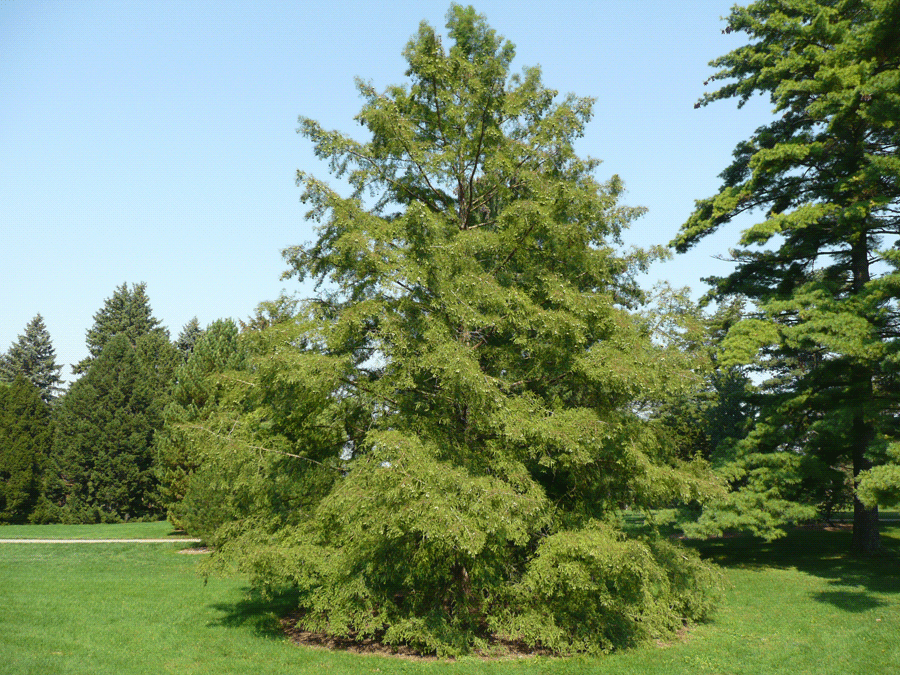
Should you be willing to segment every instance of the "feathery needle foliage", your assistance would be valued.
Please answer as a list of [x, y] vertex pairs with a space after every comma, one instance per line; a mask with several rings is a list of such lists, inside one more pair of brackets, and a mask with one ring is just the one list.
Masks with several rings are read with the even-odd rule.
[[[621, 180], [596, 181], [597, 160], [577, 156], [573, 147], [592, 115], [592, 101], [545, 88], [538, 67], [511, 74], [514, 48], [470, 8], [453, 5], [448, 14], [449, 49], [426, 22], [406, 46], [409, 83], [379, 91], [359, 80], [364, 105], [357, 118], [370, 135], [364, 143], [301, 117], [299, 130], [354, 190], [347, 198], [307, 173], [297, 173], [311, 217], [320, 224], [316, 242], [285, 250], [289, 276], [314, 279], [324, 291], [293, 320], [244, 333], [253, 365], [239, 377], [216, 379], [233, 393], [226, 407], [209, 415], [201, 431], [184, 423], [205, 462], [190, 476], [191, 489], [223, 497], [207, 499], [222, 563], [234, 562], [262, 586], [295, 585], [305, 627], [338, 635], [371, 637], [445, 655], [467, 653], [502, 635], [562, 653], [607, 651], [671, 633], [707, 613], [715, 572], [686, 549], [652, 534], [630, 537], [619, 528], [618, 511], [625, 506], [647, 508], [704, 500], [721, 489], [702, 461], [683, 460], [642, 410], [694, 384], [692, 356], [654, 341], [649, 323], [634, 310], [644, 299], [634, 277], [656, 252], [618, 253], [619, 234], [642, 210], [620, 205]], [[230, 504], [231, 522], [221, 522], [222, 504]]]

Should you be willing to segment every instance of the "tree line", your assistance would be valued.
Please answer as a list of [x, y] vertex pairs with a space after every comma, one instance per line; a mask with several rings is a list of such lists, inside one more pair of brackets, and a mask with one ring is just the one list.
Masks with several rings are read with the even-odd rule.
[[73, 373], [82, 375], [65, 392], [49, 334], [40, 313], [26, 326], [25, 331], [0, 359], [0, 431], [0, 522], [112, 522], [159, 517], [164, 513], [159, 500], [153, 448], [154, 434], [162, 427], [163, 413], [178, 365], [185, 360], [200, 331], [195, 318], [188, 324], [175, 344], [170, 343], [168, 332], [152, 314], [144, 283], [119, 286], [94, 317], [94, 323], [87, 333], [88, 357], [72, 367]]
[[[450, 45], [426, 22], [405, 46], [408, 83], [378, 91], [361, 80], [363, 142], [302, 117], [299, 130], [352, 188], [348, 197], [303, 171], [296, 176], [318, 232], [314, 242], [285, 250], [286, 276], [316, 281], [317, 298], [263, 303], [247, 322], [190, 323], [173, 345], [150, 312], [143, 286], [120, 287], [95, 318], [79, 380], [55, 403], [53, 365], [29, 380], [21, 353], [39, 353], [41, 327], [33, 322], [3, 359], [3, 379], [17, 378], [1, 393], [4, 511], [38, 521], [123, 519], [161, 514], [215, 546], [218, 565], [242, 569], [261, 590], [294, 587], [304, 628], [447, 654], [465, 654], [499, 636], [561, 653], [606, 651], [660, 638], [706, 615], [714, 601], [717, 570], [668, 536], [668, 523], [695, 537], [743, 531], [774, 539], [790, 525], [854, 508], [854, 553], [879, 552], [878, 504], [894, 504], [900, 492], [897, 367], [898, 257], [889, 236], [900, 236], [900, 39], [900, 3], [886, 0], [782, 0], [732, 8], [724, 32], [743, 31], [750, 42], [712, 63], [723, 86], [697, 103], [769, 94], [778, 117], [738, 146], [718, 194], [700, 202], [671, 245], [680, 252], [743, 212], [762, 214], [730, 254], [736, 269], [696, 304], [685, 290], [642, 290], [637, 278], [665, 247], [622, 251], [621, 233], [643, 210], [622, 205], [623, 182], [596, 178], [597, 161], [574, 152], [592, 114], [592, 100], [548, 89], [538, 68], [511, 69], [515, 48], [470, 7], [452, 5], [446, 20]], [[32, 469], [24, 468], [21, 438], [33, 438]], [[627, 527], [624, 513], [643, 514], [646, 527]]]

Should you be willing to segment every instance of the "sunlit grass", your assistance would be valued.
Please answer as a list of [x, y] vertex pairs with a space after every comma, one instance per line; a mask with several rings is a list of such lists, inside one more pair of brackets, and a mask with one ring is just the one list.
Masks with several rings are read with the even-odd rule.
[[187, 536], [180, 532], [174, 532], [170, 523], [166, 521], [159, 522], [144, 522], [121, 524], [67, 525], [56, 524], [44, 525], [10, 525], [0, 526], [0, 539], [136, 539], [175, 538]]
[[[801, 674], [849, 675], [900, 672], [900, 584], [896, 557], [857, 561], [845, 555], [850, 535], [846, 532], [800, 531], [770, 544], [751, 538], [730, 538], [697, 544], [703, 553], [724, 567], [728, 589], [713, 620], [672, 643], [599, 659], [525, 659], [502, 661], [419, 662], [301, 648], [287, 642], [277, 628], [277, 617], [291, 607], [289, 595], [269, 603], [250, 597], [242, 579], [210, 579], [206, 585], [196, 571], [200, 556], [178, 554], [185, 544], [0, 545], [0, 673], [13, 675], [175, 673], [203, 674], [336, 673], [572, 673], [673, 675], [707, 673], [738, 675]], [[888, 549], [900, 550], [900, 527], [884, 528]], [[98, 534], [103, 526], [91, 526], [78, 537], [100, 538], [120, 535]], [[158, 524], [136, 524], [116, 527], [137, 528]]]

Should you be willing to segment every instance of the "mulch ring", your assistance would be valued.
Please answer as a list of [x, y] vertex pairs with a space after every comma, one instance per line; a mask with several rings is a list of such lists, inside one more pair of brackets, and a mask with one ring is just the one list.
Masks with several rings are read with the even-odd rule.
[[[406, 645], [389, 645], [375, 639], [369, 638], [358, 640], [351, 637], [340, 637], [320, 632], [306, 631], [296, 625], [303, 614], [297, 612], [283, 618], [279, 621], [283, 631], [293, 643], [307, 647], [349, 652], [353, 654], [386, 656], [419, 661], [433, 661], [440, 660], [433, 654], [424, 654]], [[476, 656], [484, 660], [518, 659], [552, 655], [550, 651], [533, 648], [523, 643], [493, 638], [488, 652], [476, 652]]]
[[181, 554], [186, 554], [191, 555], [212, 553], [213, 549], [209, 547], [199, 547], [195, 548], [190, 548], [182, 549], [178, 551]]

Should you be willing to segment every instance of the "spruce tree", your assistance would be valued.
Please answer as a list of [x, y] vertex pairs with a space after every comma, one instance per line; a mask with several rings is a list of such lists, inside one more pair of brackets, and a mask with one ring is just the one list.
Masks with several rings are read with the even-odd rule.
[[94, 316], [94, 325], [86, 332], [86, 344], [90, 355], [72, 367], [74, 374], [85, 374], [93, 361], [98, 358], [107, 343], [116, 335], [124, 335], [134, 347], [139, 337], [151, 333], [157, 333], [168, 338], [168, 332], [153, 315], [146, 292], [146, 283], [132, 284], [131, 290], [125, 282], [114, 291], [113, 295], [105, 300], [104, 305]]
[[[716, 196], [701, 201], [673, 244], [682, 252], [740, 214], [763, 211], [757, 223], [743, 232], [739, 249], [730, 252], [737, 267], [729, 277], [711, 279], [715, 297], [744, 296], [753, 303], [753, 313], [731, 327], [723, 343], [726, 363], [753, 367], [763, 378], [760, 415], [742, 446], [742, 475], [731, 474], [745, 497], [744, 505], [764, 523], [783, 511], [805, 491], [797, 488], [816, 476], [802, 467], [810, 459], [835, 471], [848, 464], [856, 478], [883, 460], [886, 445], [900, 440], [896, 414], [899, 314], [896, 299], [900, 261], [895, 238], [900, 235], [900, 193], [898, 148], [900, 144], [900, 42], [897, 38], [900, 7], [894, 0], [764, 0], [732, 9], [724, 32], [745, 32], [751, 41], [711, 63], [719, 69], [710, 79], [727, 83], [703, 97], [697, 106], [736, 97], [739, 106], [756, 94], [768, 94], [778, 116], [736, 147], [733, 162], [721, 175], [724, 183]], [[871, 554], [880, 548], [877, 509], [861, 502], [854, 494], [854, 551]], [[757, 508], [769, 501], [775, 508]]]
[[60, 386], [63, 382], [59, 374], [63, 366], [57, 364], [55, 350], [41, 314], [37, 314], [26, 326], [25, 331], [4, 355], [0, 356], [0, 380], [12, 383], [20, 373], [40, 390], [42, 400], [47, 403], [52, 402], [61, 390]]
[[42, 400], [40, 390], [20, 373], [9, 387], [0, 386], [0, 522], [23, 523], [31, 513], [38, 499], [41, 483], [42, 472], [50, 452], [51, 442], [50, 407]]
[[204, 331], [200, 326], [196, 315], [184, 325], [174, 344], [181, 354], [183, 361], [187, 361], [191, 354], [198, 339], [203, 335]]

